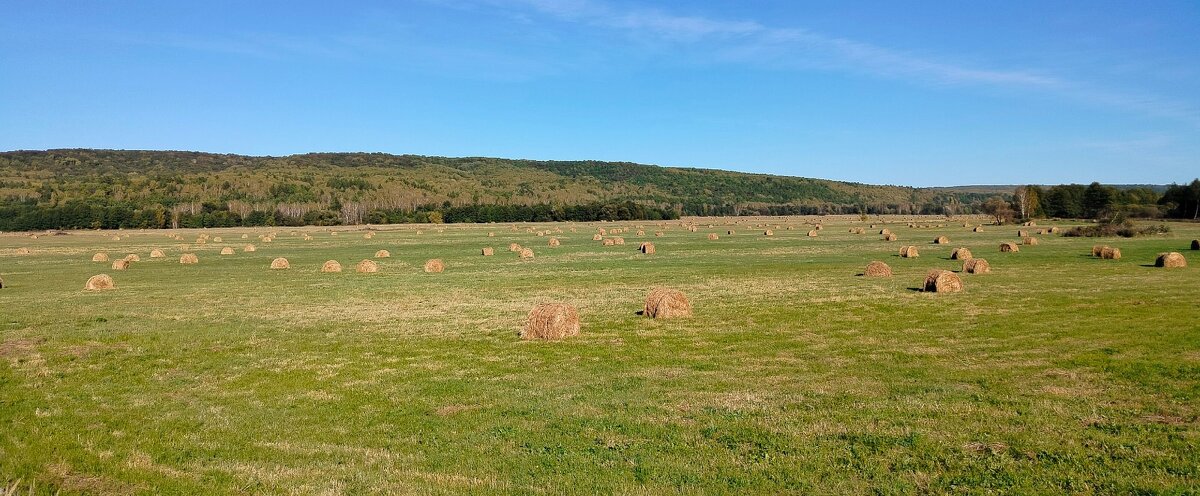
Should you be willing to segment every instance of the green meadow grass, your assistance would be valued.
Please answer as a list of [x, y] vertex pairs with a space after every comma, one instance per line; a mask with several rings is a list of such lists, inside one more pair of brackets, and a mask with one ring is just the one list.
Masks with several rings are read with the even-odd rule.
[[[172, 494], [518, 494], [539, 493], [864, 494], [1198, 494], [1200, 486], [1200, 253], [1187, 250], [1200, 225], [1173, 223], [1170, 234], [1136, 239], [1080, 239], [1046, 235], [1015, 254], [999, 253], [998, 243], [1015, 239], [1017, 227], [991, 227], [979, 234], [943, 218], [944, 228], [916, 229], [894, 222], [898, 243], [846, 232], [858, 220], [827, 219], [819, 237], [809, 238], [802, 218], [761, 220], [698, 219], [698, 232], [631, 222], [624, 246], [603, 246], [590, 238], [600, 224], [539, 224], [535, 229], [562, 229], [562, 247], [510, 225], [387, 226], [373, 239], [307, 227], [311, 242], [283, 227], [271, 244], [256, 239], [265, 229], [208, 230], [226, 242], [191, 245], [200, 231], [178, 231], [186, 241], [167, 240], [164, 232], [76, 232], [63, 236], [0, 235], [0, 486], [37, 493]], [[526, 342], [516, 336], [531, 306], [546, 301], [568, 302], [580, 309], [583, 335], [559, 342]], [[959, 269], [948, 255], [961, 245], [991, 262], [993, 274], [965, 275], [962, 294], [932, 294], [916, 291], [929, 268]], [[696, 309], [693, 318], [658, 322], [638, 316], [646, 292], [659, 285], [685, 291]], [[89, 260], [100, 250], [115, 259], [134, 252], [143, 259], [124, 272]], [[354, 264], [383, 248], [392, 251], [377, 274], [355, 274]], [[1188, 269], [1150, 267], [1161, 251], [1179, 251], [1190, 259]], [[871, 259], [891, 264], [895, 277], [882, 279], [857, 276]], [[85, 293], [88, 276], [112, 274], [117, 290]], [[1124, 258], [1115, 262], [1089, 256], [1096, 242], [1120, 247]], [[535, 249], [536, 259], [523, 262], [506, 249], [512, 241]], [[426, 275], [421, 265], [431, 257], [445, 260], [446, 272]], [[179, 265], [182, 242], [201, 258], [198, 265]], [[919, 245], [920, 258], [905, 260], [895, 255], [902, 244]], [[318, 272], [329, 258], [342, 262], [342, 274]], [[271, 259], [288, 257], [291, 270], [268, 270]], [[642, 240], [656, 243], [656, 255], [636, 253]], [[753, 223], [784, 226], [768, 238]], [[149, 259], [153, 248], [166, 249], [168, 259]], [[950, 236], [951, 245], [929, 244], [938, 235]], [[497, 248], [493, 258], [478, 255], [485, 245]], [[224, 245], [237, 248], [235, 256], [217, 255]]]

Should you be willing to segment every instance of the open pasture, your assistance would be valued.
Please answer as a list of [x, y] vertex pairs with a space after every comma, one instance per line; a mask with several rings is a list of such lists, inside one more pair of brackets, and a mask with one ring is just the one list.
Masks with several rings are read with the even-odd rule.
[[[1014, 493], [1195, 494], [1200, 481], [1200, 251], [1188, 250], [1200, 224], [1171, 223], [1169, 234], [1140, 238], [1068, 238], [1036, 231], [1072, 223], [993, 227], [980, 218], [793, 217], [789, 218], [694, 218], [671, 222], [378, 226], [372, 237], [362, 228], [259, 228], [0, 235], [0, 482], [23, 491], [77, 493], [333, 494], [720, 493]], [[531, 308], [552, 301], [577, 308], [581, 334], [558, 341], [522, 340], [518, 335]], [[691, 318], [651, 319], [639, 315], [648, 293], [659, 286], [682, 290], [694, 308]], [[931, 268], [955, 271], [963, 291], [948, 294], [918, 291]], [[967, 274], [950, 254], [962, 246], [989, 263], [991, 273]], [[1188, 260], [1185, 268], [1154, 268], [1160, 252], [1179, 252]], [[98, 273], [111, 275], [116, 289], [85, 292], [84, 283]], [[860, 276], [872, 260], [890, 265], [891, 277]], [[1091, 255], [1097, 243], [1119, 248], [1119, 260]], [[131, 253], [141, 258], [118, 271], [112, 265]], [[355, 270], [367, 258], [378, 265], [374, 274]], [[444, 272], [425, 272], [430, 259], [441, 259]], [[341, 272], [321, 271], [330, 259], [339, 262]], [[289, 268], [270, 268], [282, 256]], [[884, 242], [884, 227], [899, 239]], [[911, 244], [917, 256], [899, 256]]]

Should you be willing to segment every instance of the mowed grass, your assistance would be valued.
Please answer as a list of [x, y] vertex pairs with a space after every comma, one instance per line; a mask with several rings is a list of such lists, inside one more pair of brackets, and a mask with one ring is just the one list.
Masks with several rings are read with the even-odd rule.
[[[925, 219], [944, 228], [908, 228], [906, 220], [827, 218], [819, 237], [809, 239], [804, 218], [697, 219], [698, 231], [652, 223], [488, 225], [388, 226], [368, 241], [360, 232], [281, 228], [271, 244], [258, 239], [267, 229], [208, 229], [224, 243], [192, 244], [200, 231], [177, 231], [186, 241], [169, 240], [164, 232], [75, 232], [65, 236], [0, 235], [0, 464], [0, 483], [37, 492], [139, 494], [218, 494], [838, 493], [1197, 494], [1200, 484], [1200, 253], [1187, 250], [1200, 225], [1173, 223], [1169, 235], [1132, 239], [1077, 239], [1048, 235], [1017, 253], [999, 253], [999, 242], [1016, 240], [1017, 227], [991, 227], [974, 234], [958, 220]], [[559, 342], [524, 342], [516, 336], [531, 306], [546, 301], [568, 302], [581, 311], [582, 336]], [[961, 245], [991, 262], [993, 274], [965, 275], [962, 294], [915, 292], [929, 268], [960, 269], [949, 253]], [[637, 316], [647, 292], [658, 285], [685, 291], [696, 309], [691, 319], [656, 321]], [[626, 245], [606, 247], [590, 238], [597, 227], [627, 226]], [[94, 252], [142, 257], [124, 272], [90, 260]], [[354, 265], [382, 248], [392, 252], [377, 274], [355, 274]], [[1179, 251], [1190, 259], [1188, 269], [1150, 267], [1161, 251]], [[871, 259], [888, 262], [896, 275], [888, 280], [857, 276]], [[112, 274], [117, 290], [85, 293], [88, 276]], [[1097, 242], [1121, 248], [1117, 262], [1088, 256]], [[534, 248], [537, 258], [524, 262], [507, 250], [511, 241]], [[562, 230], [557, 249], [525, 229]], [[431, 257], [445, 260], [446, 272], [426, 275], [421, 267]], [[179, 265], [180, 243], [201, 258], [198, 265]], [[918, 245], [921, 257], [905, 260], [895, 255], [903, 244]], [[344, 273], [319, 273], [329, 258], [342, 262]], [[288, 257], [291, 270], [268, 270], [271, 259]], [[639, 241], [655, 242], [655, 255], [636, 253]], [[879, 227], [892, 228], [901, 240], [882, 242]], [[168, 259], [149, 259], [153, 248], [165, 249]], [[949, 245], [929, 244], [938, 234], [950, 237]], [[493, 258], [478, 255], [485, 245], [497, 248]], [[876, 223], [862, 236], [846, 231]]]

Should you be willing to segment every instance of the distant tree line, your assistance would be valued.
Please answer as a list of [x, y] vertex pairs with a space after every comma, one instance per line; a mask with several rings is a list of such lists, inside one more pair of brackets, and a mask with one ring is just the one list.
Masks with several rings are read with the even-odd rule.
[[[343, 224], [341, 214], [332, 210], [311, 210], [300, 216], [290, 216], [278, 211], [253, 210], [244, 215], [231, 211], [226, 204], [205, 203], [194, 213], [173, 211], [160, 205], [140, 207], [132, 203], [89, 199], [68, 201], [55, 206], [42, 206], [33, 201], [10, 203], [0, 207], [0, 231], [19, 231], [61, 229], [137, 229], [266, 226], [338, 225]], [[675, 209], [664, 209], [628, 201], [577, 205], [469, 205], [465, 206], [425, 205], [413, 210], [372, 210], [363, 217], [364, 222], [374, 224], [409, 223], [431, 223], [593, 221], [645, 220], [651, 221], [676, 219], [680, 216]]]
[[1009, 198], [994, 196], [983, 203], [982, 211], [991, 215], [999, 222], [1010, 222], [1017, 219], [1048, 218], [1110, 219], [1121, 218], [1167, 218], [1200, 220], [1200, 178], [1186, 185], [1172, 184], [1161, 194], [1148, 187], [1118, 188], [1094, 182], [1086, 186], [1077, 184], [1059, 185], [1046, 188], [1033, 185], [1017, 187]]

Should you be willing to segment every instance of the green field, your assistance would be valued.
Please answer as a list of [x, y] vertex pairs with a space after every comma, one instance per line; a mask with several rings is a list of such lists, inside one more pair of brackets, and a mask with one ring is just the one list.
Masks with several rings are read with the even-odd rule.
[[[1199, 494], [1200, 475], [1200, 252], [1187, 250], [1200, 224], [1171, 223], [1167, 235], [1099, 240], [1048, 235], [1017, 253], [999, 253], [998, 243], [1016, 240], [1017, 227], [963, 228], [963, 220], [921, 219], [942, 228], [909, 228], [905, 219], [824, 218], [824, 231], [810, 239], [805, 218], [693, 219], [699, 230], [651, 223], [387, 226], [371, 240], [349, 227], [334, 237], [324, 228], [280, 229], [273, 243], [259, 241], [262, 229], [76, 232], [58, 235], [0, 234], [0, 483], [20, 491], [104, 494], [526, 494], [530, 493], [885, 494]], [[557, 342], [519, 340], [517, 335], [531, 306], [548, 300], [575, 304], [583, 321], [581, 336]], [[935, 294], [916, 291], [929, 268], [959, 269], [949, 252], [960, 245], [991, 262], [992, 275], [963, 274], [963, 293]], [[696, 310], [693, 318], [655, 321], [637, 315], [647, 291], [662, 285], [686, 292]], [[629, 226], [624, 246], [603, 246], [591, 236], [598, 227]], [[358, 274], [353, 265], [383, 248], [392, 251], [377, 274]], [[95, 252], [142, 257], [124, 272], [90, 259]], [[1153, 268], [1156, 253], [1181, 251], [1192, 266], [1180, 269]], [[86, 293], [84, 281], [100, 272], [114, 276], [116, 290]], [[886, 279], [857, 276], [872, 259], [886, 261], [896, 275]], [[1097, 242], [1121, 248], [1122, 260], [1100, 260], [1089, 255]], [[534, 248], [537, 258], [523, 262], [506, 248], [514, 242]], [[558, 249], [528, 230], [562, 230]], [[432, 257], [446, 261], [445, 273], [424, 274], [422, 264]], [[921, 257], [902, 260], [896, 252], [903, 244], [919, 245]], [[197, 265], [179, 265], [182, 244], [200, 257]], [[342, 262], [344, 273], [319, 272], [329, 258]], [[290, 270], [268, 270], [271, 259], [288, 257]], [[878, 227], [894, 229], [900, 241], [881, 241]], [[639, 241], [654, 241], [654, 256], [636, 252]], [[192, 244], [201, 232], [225, 241]], [[929, 244], [939, 234], [951, 238], [950, 245]], [[478, 255], [485, 245], [497, 248], [492, 258]], [[165, 260], [148, 257], [155, 248], [166, 250]], [[846, 232], [875, 224], [864, 236]]]

